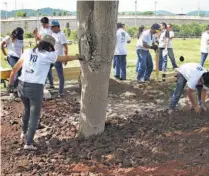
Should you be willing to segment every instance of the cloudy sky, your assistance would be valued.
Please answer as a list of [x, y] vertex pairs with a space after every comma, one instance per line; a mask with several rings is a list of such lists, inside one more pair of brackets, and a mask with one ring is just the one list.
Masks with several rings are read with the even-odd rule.
[[[197, 10], [199, 5], [201, 10], [209, 10], [209, 0], [157, 0], [137, 0], [137, 11], [153, 11], [154, 9], [154, 2], [157, 1], [157, 4], [156, 9], [159, 10], [165, 10], [170, 11], [174, 13], [186, 13], [189, 11]], [[35, 9], [47, 7], [56, 8], [73, 11], [77, 10], [76, 9], [76, 0], [24, 0], [1, 0], [1, 9], [6, 9], [6, 7], [5, 3], [6, 1], [8, 11], [9, 10], [11, 10], [15, 9], [15, 1], [16, 3], [16, 8], [19, 9]], [[135, 0], [120, 0], [119, 7], [119, 11], [134, 11], [135, 9]]]

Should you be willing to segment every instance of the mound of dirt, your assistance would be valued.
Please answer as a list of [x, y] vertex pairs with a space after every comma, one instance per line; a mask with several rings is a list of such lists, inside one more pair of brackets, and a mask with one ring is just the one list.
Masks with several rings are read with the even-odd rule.
[[[49, 176], [53, 175], [90, 176], [125, 175], [129, 176], [142, 175], [186, 175], [190, 176], [201, 175], [208, 175], [209, 171], [209, 124], [208, 111], [197, 115], [189, 111], [179, 111], [170, 116], [167, 111], [159, 107], [155, 102], [157, 98], [167, 101], [163, 98], [170, 96], [166, 93], [167, 89], [164, 86], [154, 89], [155, 83], [147, 85], [141, 85], [111, 81], [110, 88], [108, 112], [109, 115], [114, 112], [114, 116], [107, 118], [105, 130], [102, 134], [90, 137], [87, 139], [78, 136], [79, 118], [80, 105], [79, 94], [72, 94], [73, 88], [69, 89], [66, 93], [66, 97], [62, 99], [56, 99], [44, 102], [43, 106], [41, 119], [42, 129], [37, 130], [35, 141], [38, 147], [39, 151], [26, 151], [22, 150], [22, 144], [19, 143], [19, 138], [21, 131], [21, 119], [23, 107], [21, 102], [12, 102], [6, 101], [2, 102], [1, 132], [2, 148], [2, 167], [1, 171], [2, 175], [38, 175]], [[134, 103], [139, 103], [136, 107], [126, 107]], [[154, 99], [150, 100], [149, 95], [153, 95]], [[145, 87], [147, 92], [143, 96]], [[164, 95], [160, 95], [160, 91], [164, 92]], [[121, 107], [117, 109], [119, 103]], [[143, 109], [140, 112], [138, 108]], [[144, 107], [146, 105], [151, 107]], [[151, 102], [153, 107], [149, 103]]]

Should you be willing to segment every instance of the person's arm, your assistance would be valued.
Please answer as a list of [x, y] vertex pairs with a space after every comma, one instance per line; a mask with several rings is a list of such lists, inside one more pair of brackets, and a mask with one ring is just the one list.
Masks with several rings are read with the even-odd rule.
[[79, 59], [79, 55], [78, 54], [74, 56], [58, 56], [56, 61], [65, 62], [76, 60], [77, 60]]
[[38, 33], [38, 29], [36, 27], [33, 32], [34, 37], [36, 41], [40, 41], [41, 39], [41, 35]]
[[8, 56], [7, 55], [4, 45], [5, 47], [6, 43], [4, 40], [1, 44], [1, 48], [2, 52], [4, 55], [4, 56]]
[[131, 39], [130, 35], [126, 32], [127, 39], [127, 43], [131, 43]]
[[195, 112], [197, 112], [198, 114], [199, 110], [199, 109], [193, 95], [194, 90], [190, 88], [188, 88], [187, 93], [187, 95], [191, 103], [193, 108], [194, 108]]
[[201, 94], [201, 104], [202, 102], [201, 106], [204, 111], [207, 111], [207, 108], [205, 104], [206, 96], [207, 96], [206, 93], [207, 92], [203, 87]]
[[19, 71], [23, 64], [23, 58], [20, 58], [17, 63], [16, 63], [12, 69], [10, 76], [9, 83], [10, 86], [12, 86], [14, 82], [14, 78], [17, 72]]
[[151, 49], [151, 46], [146, 43], [148, 42], [143, 41], [143, 47], [150, 49]]

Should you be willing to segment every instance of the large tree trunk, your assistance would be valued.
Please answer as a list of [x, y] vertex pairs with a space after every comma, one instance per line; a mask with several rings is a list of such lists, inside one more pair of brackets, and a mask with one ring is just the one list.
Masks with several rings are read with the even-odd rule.
[[106, 110], [108, 102], [108, 94], [109, 80], [112, 60], [114, 53], [116, 32], [116, 28], [118, 9], [118, 1], [77, 1], [78, 35], [79, 46], [79, 50], [80, 54], [84, 56], [85, 60], [80, 62], [82, 71], [81, 79], [82, 85], [81, 100], [80, 123], [80, 133], [87, 137], [94, 134], [98, 134], [104, 131], [105, 122], [106, 116]]

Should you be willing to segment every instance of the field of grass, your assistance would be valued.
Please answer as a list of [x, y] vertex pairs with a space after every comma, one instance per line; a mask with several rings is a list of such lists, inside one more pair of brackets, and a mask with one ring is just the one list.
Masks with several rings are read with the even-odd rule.
[[[179, 61], [179, 57], [182, 55], [184, 56], [185, 60], [184, 62], [195, 62], [199, 63], [200, 61], [200, 39], [174, 39], [173, 44], [174, 52], [176, 59], [178, 65], [183, 64]], [[136, 44], [137, 40], [135, 39], [129, 44], [128, 45], [127, 65], [127, 78], [130, 79], [136, 79], [135, 67], [136, 59], [137, 61], [136, 48]], [[71, 45], [69, 45], [69, 54], [72, 55], [78, 53], [78, 46], [75, 44]], [[4, 61], [2, 53], [1, 54], [1, 67], [6, 67], [6, 68], [10, 67], [7, 62], [8, 61]], [[75, 66], [79, 66], [79, 62], [77, 61], [73, 61], [75, 62], [69, 62], [67, 66], [68, 67]], [[208, 70], [209, 68], [209, 58], [206, 61], [205, 66]], [[154, 62], [155, 56], [155, 54], [152, 50], [151, 53], [153, 58], [153, 62], [155, 65], [155, 60]], [[168, 68], [172, 68], [169, 58], [168, 61]]]

